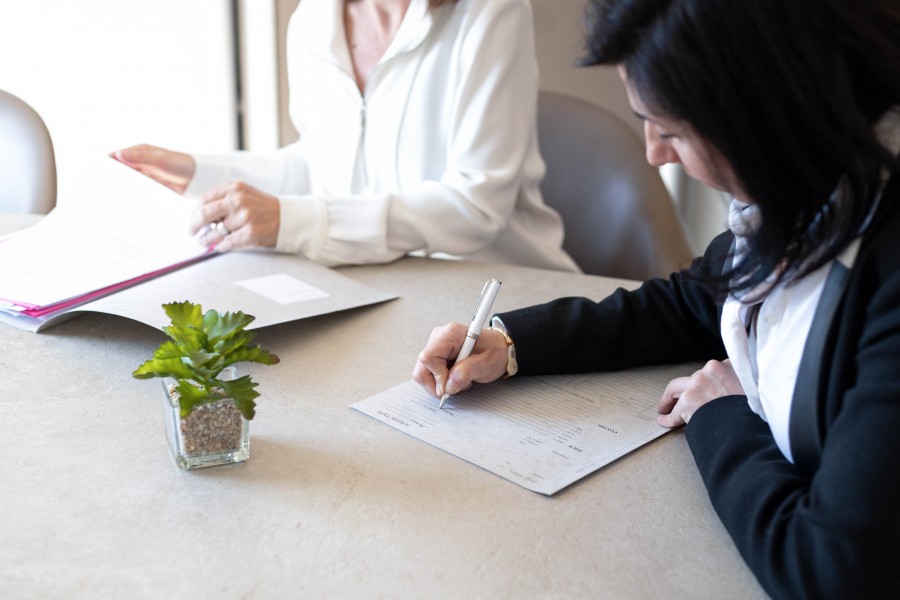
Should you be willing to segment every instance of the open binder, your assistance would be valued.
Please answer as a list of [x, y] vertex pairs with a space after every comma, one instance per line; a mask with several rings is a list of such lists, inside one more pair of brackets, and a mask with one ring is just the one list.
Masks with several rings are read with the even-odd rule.
[[193, 203], [114, 160], [105, 157], [94, 166], [95, 189], [79, 192], [87, 196], [58, 206], [35, 226], [7, 237], [0, 244], [0, 311], [15, 318], [50, 318], [85, 303], [217, 254], [212, 250], [202, 246], [188, 234], [187, 219]]
[[[387, 300], [396, 296], [378, 292], [348, 279], [331, 270], [298, 257], [251, 251], [220, 254], [203, 246], [188, 233], [188, 218], [194, 203], [112, 159], [104, 158], [96, 167], [96, 189], [90, 191], [91, 197], [57, 207], [36, 225], [0, 240], [0, 322], [36, 332], [86, 310], [116, 314], [159, 327], [165, 323], [162, 303], [187, 300], [221, 310], [240, 310], [257, 316], [256, 327]], [[288, 297], [277, 286], [293, 290], [294, 297]]]

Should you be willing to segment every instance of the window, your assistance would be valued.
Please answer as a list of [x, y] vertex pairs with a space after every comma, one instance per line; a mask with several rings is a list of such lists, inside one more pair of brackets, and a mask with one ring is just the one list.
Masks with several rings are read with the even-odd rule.
[[93, 182], [79, 180], [79, 166], [120, 147], [143, 142], [191, 152], [220, 152], [237, 148], [237, 129], [232, 4], [229, 0], [157, 0], [139, 3], [116, 0], [29, 0], [25, 2], [3, 1], [0, 14], [0, 88], [19, 96], [32, 105], [47, 123], [55, 146], [59, 181], [58, 204], [87, 201]]

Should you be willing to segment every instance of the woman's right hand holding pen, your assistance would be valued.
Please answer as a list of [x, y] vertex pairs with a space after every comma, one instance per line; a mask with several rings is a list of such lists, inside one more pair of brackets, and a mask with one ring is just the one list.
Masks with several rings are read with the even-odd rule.
[[473, 382], [487, 383], [501, 378], [507, 371], [508, 354], [506, 341], [501, 333], [486, 328], [482, 330], [471, 354], [458, 364], [452, 364], [463, 344], [468, 327], [460, 323], [451, 323], [434, 329], [425, 348], [420, 353], [413, 372], [413, 379], [429, 393], [439, 398], [445, 393], [455, 394], [470, 388]]

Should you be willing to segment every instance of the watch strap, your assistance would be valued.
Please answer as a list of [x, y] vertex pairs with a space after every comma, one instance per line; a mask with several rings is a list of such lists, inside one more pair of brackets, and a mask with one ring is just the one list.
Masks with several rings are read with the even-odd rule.
[[505, 374], [501, 376], [500, 380], [504, 380], [516, 374], [518, 367], [515, 351], [514, 342], [506, 331], [502, 328], [494, 326], [490, 326], [489, 329], [500, 333], [505, 339], [507, 346], [507, 369]]

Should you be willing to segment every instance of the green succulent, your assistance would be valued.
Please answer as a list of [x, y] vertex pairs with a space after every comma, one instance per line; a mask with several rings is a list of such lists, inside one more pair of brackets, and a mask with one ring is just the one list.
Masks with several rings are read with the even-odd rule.
[[169, 377], [177, 381], [177, 391], [180, 396], [180, 415], [185, 418], [197, 406], [218, 401], [224, 398], [231, 398], [242, 415], [249, 420], [255, 416], [255, 399], [260, 394], [254, 389], [258, 385], [247, 375], [226, 382], [218, 378], [223, 369], [240, 362], [252, 362], [269, 365], [277, 364], [280, 360], [278, 356], [250, 343], [255, 337], [255, 333], [244, 330], [256, 317], [239, 312], [221, 313], [210, 309], [204, 314], [200, 305], [185, 301], [164, 304], [163, 309], [172, 322], [162, 330], [170, 337], [154, 353], [152, 358], [146, 361], [132, 373], [135, 378]]

